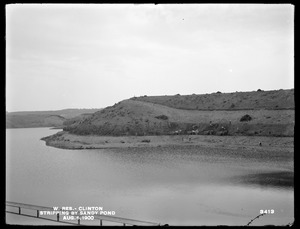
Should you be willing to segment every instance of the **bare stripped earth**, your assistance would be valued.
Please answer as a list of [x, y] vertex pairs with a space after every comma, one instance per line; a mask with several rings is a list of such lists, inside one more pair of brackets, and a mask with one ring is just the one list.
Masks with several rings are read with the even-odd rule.
[[239, 148], [287, 151], [293, 151], [294, 131], [294, 89], [287, 90], [243, 92], [229, 93], [216, 93], [200, 95], [148, 96], [135, 97], [125, 100], [87, 116], [65, 120], [63, 131], [51, 136], [43, 138], [47, 145], [67, 149], [85, 149], [131, 147], [160, 147], [172, 145], [192, 145], [206, 147]]

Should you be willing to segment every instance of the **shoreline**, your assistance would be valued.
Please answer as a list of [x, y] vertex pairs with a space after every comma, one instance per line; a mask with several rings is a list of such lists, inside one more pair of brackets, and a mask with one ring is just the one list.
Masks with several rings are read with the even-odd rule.
[[124, 148], [158, 147], [180, 146], [194, 146], [208, 148], [233, 149], [241, 149], [269, 151], [281, 151], [294, 152], [294, 137], [279, 137], [257, 136], [226, 136], [204, 135], [171, 135], [149, 136], [95, 136], [93, 135], [83, 136], [71, 134], [65, 131], [61, 131], [53, 135], [46, 137], [40, 139], [45, 141], [47, 146], [63, 149], [73, 149], [77, 150], [82, 149], [101, 149]]

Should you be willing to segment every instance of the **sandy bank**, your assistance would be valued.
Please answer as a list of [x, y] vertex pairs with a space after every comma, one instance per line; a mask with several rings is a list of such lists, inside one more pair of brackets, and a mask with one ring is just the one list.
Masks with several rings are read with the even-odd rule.
[[183, 146], [184, 145], [193, 145], [203, 147], [225, 148], [242, 149], [268, 150], [269, 151], [284, 151], [293, 152], [294, 148], [294, 137], [273, 137], [251, 136], [218, 136], [196, 135], [178, 135], [148, 136], [121, 136], [117, 137], [111, 136], [82, 136], [71, 134], [62, 130], [56, 134], [40, 139], [46, 141], [46, 145], [58, 148], [67, 149], [94, 149], [117, 148], [142, 147], [161, 147], [173, 145]]

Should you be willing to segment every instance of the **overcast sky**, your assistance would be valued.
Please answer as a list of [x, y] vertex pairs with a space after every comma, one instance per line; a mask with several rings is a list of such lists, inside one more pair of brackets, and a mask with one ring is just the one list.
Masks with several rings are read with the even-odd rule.
[[74, 5], [32, 4], [13, 4], [6, 6], [6, 110], [10, 112], [14, 111], [55, 110], [69, 108], [103, 108], [130, 97], [145, 95], [204, 94], [218, 91], [225, 92], [284, 89], [294, 88], [294, 7], [288, 4], [226, 5], [181, 4], [169, 5], [153, 5], [145, 4], [139, 5], [97, 4]]

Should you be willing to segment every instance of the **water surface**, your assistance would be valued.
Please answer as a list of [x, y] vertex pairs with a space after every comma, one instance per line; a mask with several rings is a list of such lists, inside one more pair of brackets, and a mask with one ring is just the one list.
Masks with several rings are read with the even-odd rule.
[[[106, 210], [114, 210], [117, 216], [172, 225], [244, 225], [260, 213], [260, 209], [274, 209], [275, 213], [271, 215], [265, 215], [254, 221], [252, 225], [286, 225], [294, 220], [293, 153], [283, 152], [273, 153], [253, 150], [203, 149], [194, 146], [174, 147], [136, 148], [121, 149], [67, 150], [48, 147], [40, 138], [58, 132], [47, 128], [29, 128], [25, 129], [6, 129], [6, 200], [44, 206], [101, 206]], [[7, 223], [28, 224], [52, 224], [45, 221], [38, 220], [7, 214]]]

